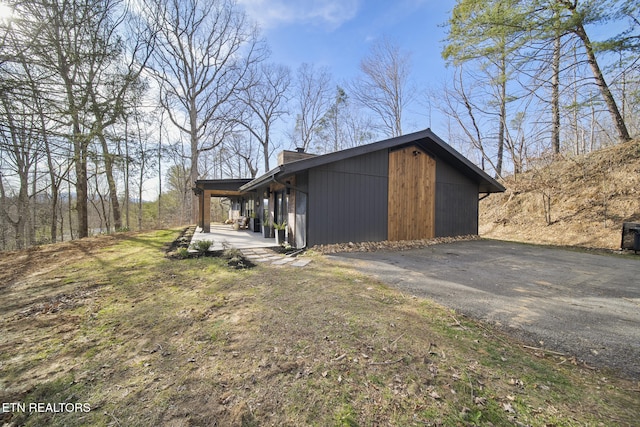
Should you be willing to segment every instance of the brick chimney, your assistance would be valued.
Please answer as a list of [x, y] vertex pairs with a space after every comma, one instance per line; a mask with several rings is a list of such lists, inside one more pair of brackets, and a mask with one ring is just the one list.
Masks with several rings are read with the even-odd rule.
[[278, 166], [300, 160], [305, 159], [317, 156], [314, 154], [306, 153], [303, 147], [299, 147], [294, 151], [284, 150], [278, 154]]

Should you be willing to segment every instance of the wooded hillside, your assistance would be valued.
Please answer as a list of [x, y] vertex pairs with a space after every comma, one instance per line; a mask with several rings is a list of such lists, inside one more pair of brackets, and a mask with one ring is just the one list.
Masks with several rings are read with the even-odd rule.
[[612, 146], [581, 156], [563, 156], [537, 160], [527, 172], [508, 177], [502, 181], [507, 188], [505, 193], [492, 195], [480, 202], [480, 234], [484, 237], [536, 243], [581, 246], [599, 248], [620, 249], [622, 222], [640, 222], [640, 141], [637, 140]]

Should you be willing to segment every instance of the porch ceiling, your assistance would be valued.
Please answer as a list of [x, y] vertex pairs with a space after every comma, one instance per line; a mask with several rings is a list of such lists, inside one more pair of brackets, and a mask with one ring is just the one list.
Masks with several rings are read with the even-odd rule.
[[246, 194], [246, 191], [241, 191], [240, 187], [251, 181], [250, 179], [221, 179], [217, 180], [196, 180], [194, 191], [197, 193], [206, 192], [212, 197], [217, 197], [240, 196]]
[[222, 197], [237, 196], [241, 196], [246, 194], [248, 193], [240, 191], [220, 190], [205, 190], [210, 196], [211, 197]]

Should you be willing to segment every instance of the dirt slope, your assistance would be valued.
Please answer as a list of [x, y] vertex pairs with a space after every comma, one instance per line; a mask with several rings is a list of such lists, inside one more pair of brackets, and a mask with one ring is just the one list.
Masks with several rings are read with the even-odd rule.
[[508, 177], [502, 183], [508, 188], [505, 193], [492, 195], [480, 202], [480, 235], [484, 237], [545, 244], [580, 246], [595, 248], [620, 249], [622, 222], [640, 222], [640, 139], [631, 142], [610, 147], [582, 156], [564, 156], [554, 159], [537, 160], [526, 173]]

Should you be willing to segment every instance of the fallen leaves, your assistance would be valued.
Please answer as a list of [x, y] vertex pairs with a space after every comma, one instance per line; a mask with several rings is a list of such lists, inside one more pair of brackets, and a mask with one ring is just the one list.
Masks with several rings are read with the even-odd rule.
[[429, 393], [429, 396], [434, 399], [437, 400], [441, 399], [441, 397], [438, 392], [434, 390]]
[[510, 402], [507, 402], [502, 404], [502, 409], [506, 412], [510, 413], [514, 413], [516, 412]]
[[509, 384], [516, 387], [523, 388], [524, 388], [524, 382], [521, 380], [516, 378], [512, 378], [509, 380]]
[[473, 400], [474, 404], [481, 407], [486, 405], [487, 403], [487, 399], [484, 397], [475, 396]]
[[333, 359], [332, 360], [332, 361], [337, 362], [342, 360], [347, 357], [346, 353], [343, 354]]
[[369, 365], [386, 365], [395, 364], [403, 361], [404, 360], [404, 356], [398, 359], [394, 360], [387, 360], [380, 362], [370, 362]]

